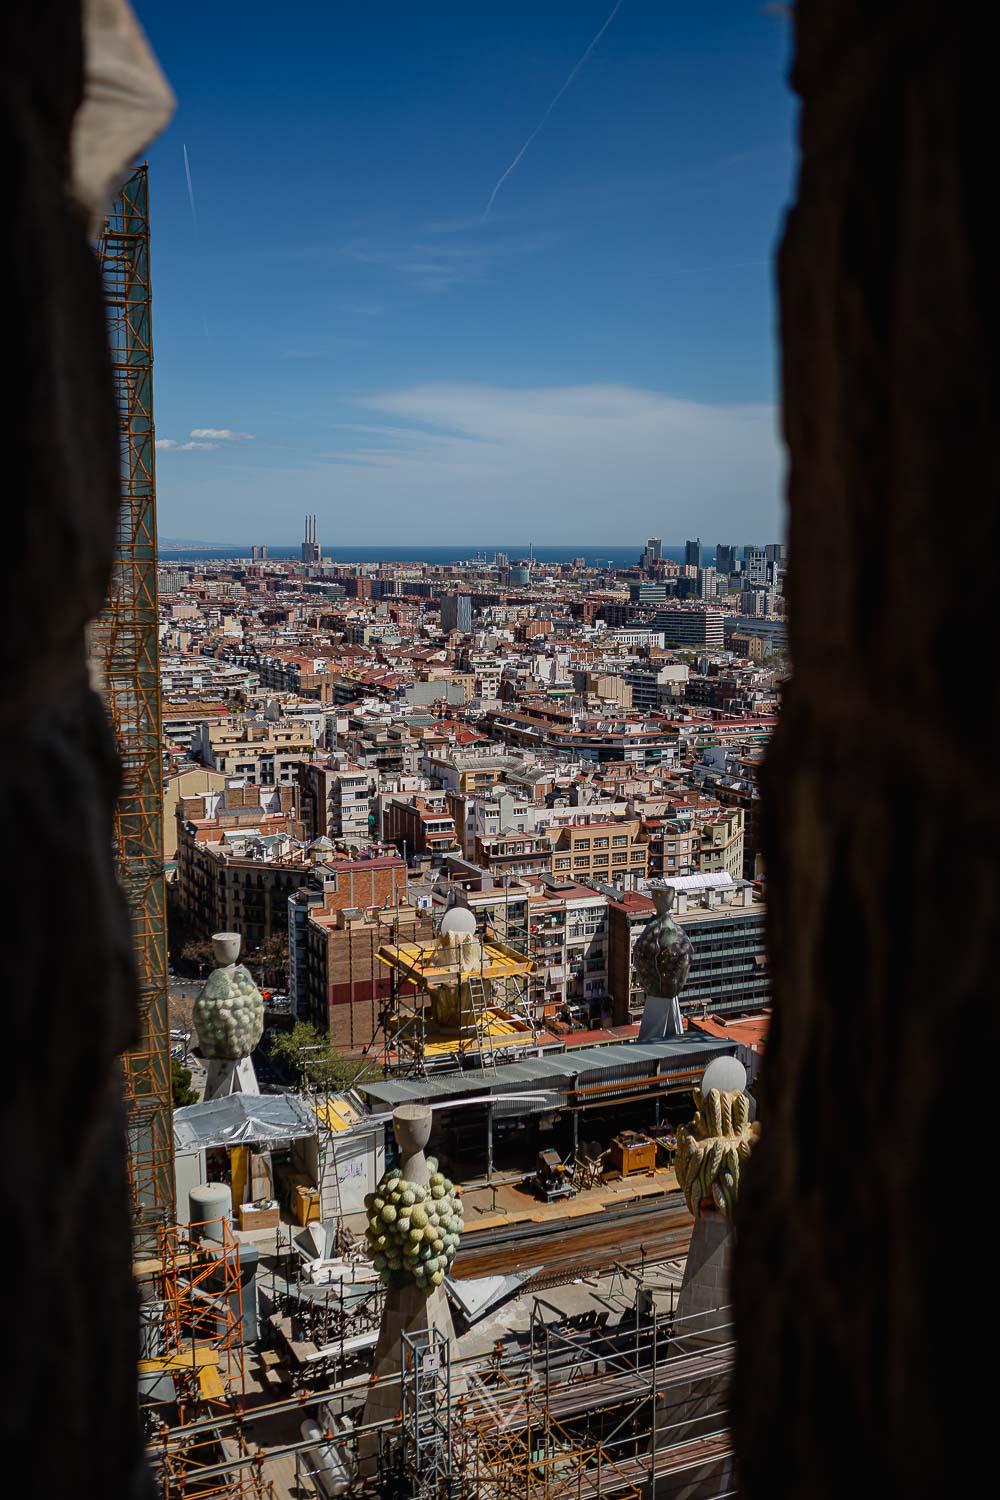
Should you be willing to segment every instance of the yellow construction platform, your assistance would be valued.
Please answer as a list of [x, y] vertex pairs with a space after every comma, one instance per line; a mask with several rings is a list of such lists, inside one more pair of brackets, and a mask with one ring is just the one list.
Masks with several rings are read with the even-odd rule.
[[486, 1012], [484, 1023], [479, 1029], [477, 1035], [449, 1036], [427, 1041], [424, 1048], [425, 1057], [430, 1058], [464, 1054], [481, 1051], [485, 1047], [502, 1048], [506, 1046], [516, 1046], [531, 1038], [530, 1029], [522, 1022], [499, 1010], [491, 1009]]
[[339, 1132], [351, 1128], [362, 1116], [344, 1099], [338, 1098], [322, 1103], [313, 1101], [312, 1106], [317, 1118], [333, 1132]]
[[200, 1395], [210, 1399], [220, 1399], [224, 1393], [224, 1385], [218, 1368], [219, 1351], [209, 1345], [193, 1347], [171, 1355], [137, 1361], [139, 1374], [170, 1373], [177, 1371], [189, 1371], [197, 1373]]
[[464, 969], [459, 962], [442, 966], [440, 950], [427, 948], [418, 944], [384, 945], [377, 952], [378, 959], [421, 988], [431, 989], [476, 977], [486, 981], [496, 981], [528, 975], [536, 972], [534, 963], [507, 945], [496, 941], [483, 942], [483, 963], [472, 969]]

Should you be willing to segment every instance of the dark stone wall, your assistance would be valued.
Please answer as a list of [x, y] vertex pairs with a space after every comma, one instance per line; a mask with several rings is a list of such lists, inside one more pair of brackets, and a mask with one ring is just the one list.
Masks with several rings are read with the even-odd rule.
[[0, 276], [5, 295], [4, 510], [0, 628], [4, 659], [0, 737], [0, 914], [0, 1002], [4, 1008], [2, 1115], [4, 1233], [2, 1239], [3, 1358], [0, 1362], [0, 1440], [13, 1486], [24, 1495], [124, 1496], [142, 1484], [135, 1393], [136, 1332], [122, 1126], [115, 1058], [134, 1036], [133, 974], [127, 916], [114, 874], [110, 839], [118, 767], [107, 723], [87, 680], [83, 627], [105, 598], [118, 501], [117, 427], [96, 262], [67, 194], [69, 130], [83, 82], [79, 5], [48, 0], [9, 0], [0, 10], [0, 167], [5, 209]]
[[989, 669], [964, 691], [962, 672], [992, 646], [997, 548], [997, 230], [993, 59], [981, 9], [962, 2], [864, 5], [846, 0], [800, 0], [793, 82], [801, 98], [801, 177], [779, 257], [784, 426], [789, 452], [791, 639], [795, 675], [767, 763], [764, 784], [774, 1024], [763, 1084], [764, 1137], [746, 1174], [735, 1281], [740, 1344], [733, 1413], [745, 1495], [843, 1497], [863, 1486], [880, 1496], [967, 1494], [965, 1470], [991, 1430], [984, 1408], [990, 1381], [972, 1372], [994, 1347], [996, 1317], [988, 1223], [992, 1193], [976, 1171], [978, 1143], [993, 1140], [985, 1115], [995, 1093], [997, 857], [996, 674]]

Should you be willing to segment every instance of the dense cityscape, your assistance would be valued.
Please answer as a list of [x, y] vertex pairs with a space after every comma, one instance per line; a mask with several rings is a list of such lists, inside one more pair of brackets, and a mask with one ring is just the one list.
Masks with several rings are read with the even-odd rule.
[[567, 1036], [628, 1035], [643, 1005], [631, 972], [631, 949], [653, 911], [649, 882], [673, 881], [696, 951], [682, 1006], [694, 1024], [716, 1025], [765, 1010], [764, 892], [755, 773], [778, 712], [784, 665], [784, 547], [685, 545], [683, 564], [665, 560], [660, 540], [650, 538], [632, 568], [603, 573], [577, 562], [552, 569], [502, 555], [451, 567], [406, 563], [341, 566], [324, 556], [310, 517], [299, 561], [274, 561], [258, 546], [249, 559], [162, 566], [159, 574], [168, 867], [177, 922], [188, 944], [236, 926], [251, 956], [288, 950], [290, 1014], [314, 1024], [339, 1048], [366, 1055], [386, 1043], [379, 1016], [390, 982], [375, 956], [386, 925], [402, 923], [419, 940], [455, 891], [535, 960], [524, 1015], [551, 1046]]
[[[786, 662], [783, 544], [665, 547], [650, 537], [628, 567], [486, 551], [449, 563], [406, 560], [337, 563], [308, 515], [298, 558], [260, 546], [162, 562], [157, 576], [177, 1219], [222, 1263], [230, 1253], [256, 1310], [227, 1336], [242, 1352], [240, 1401], [268, 1426], [266, 1472], [277, 1496], [293, 1481], [325, 1495], [405, 1482], [409, 1494], [528, 1494], [535, 1359], [520, 1342], [546, 1302], [561, 1349], [534, 1416], [568, 1422], [549, 1442], [556, 1468], [538, 1494], [630, 1495], [653, 1474], [660, 1494], [723, 1494], [732, 1468], [723, 1391], [733, 1352], [726, 1270], [739, 1161], [753, 1140], [752, 1096], [771, 1016], [757, 771], [779, 712]], [[327, 1387], [292, 1442], [272, 1399], [320, 1376]], [[181, 1424], [161, 1471], [167, 1498], [206, 1452]], [[670, 1407], [648, 1427], [648, 1379], [671, 1387]], [[455, 1440], [452, 1382], [478, 1392]], [[610, 1307], [618, 1334], [571, 1343]], [[704, 1165], [714, 1137], [733, 1155], [724, 1174]], [[246, 1470], [227, 1468], [224, 1493], [249, 1493]], [[727, 1121], [706, 1116], [712, 1077]], [[615, 1414], [622, 1399], [635, 1414], [624, 1435]], [[421, 1128], [438, 1156], [423, 1166]], [[583, 1386], [564, 1385], [570, 1367], [586, 1372]]]

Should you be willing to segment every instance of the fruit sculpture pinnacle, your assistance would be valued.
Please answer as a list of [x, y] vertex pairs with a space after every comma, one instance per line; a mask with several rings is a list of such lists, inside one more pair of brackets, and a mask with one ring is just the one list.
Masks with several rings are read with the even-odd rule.
[[731, 1221], [739, 1193], [741, 1170], [759, 1134], [759, 1125], [750, 1121], [750, 1100], [743, 1091], [711, 1088], [706, 1095], [695, 1089], [696, 1114], [692, 1124], [678, 1129], [675, 1171], [689, 1210], [696, 1218], [713, 1207]]

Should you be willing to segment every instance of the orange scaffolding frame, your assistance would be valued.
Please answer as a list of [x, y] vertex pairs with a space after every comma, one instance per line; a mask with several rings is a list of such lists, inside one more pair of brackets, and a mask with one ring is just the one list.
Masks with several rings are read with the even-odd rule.
[[115, 812], [114, 834], [119, 875], [131, 914], [139, 993], [139, 1039], [122, 1059], [127, 1122], [128, 1168], [136, 1246], [151, 1250], [158, 1230], [174, 1217], [172, 1098], [167, 971], [167, 929], [163, 842], [162, 747], [158, 631], [155, 441], [153, 401], [148, 167], [144, 164], [133, 172], [115, 199], [100, 238], [98, 255], [105, 291], [110, 352], [120, 425], [122, 503], [106, 608], [91, 628], [91, 651], [117, 741], [122, 769], [122, 785]]
[[[161, 1424], [152, 1452], [164, 1500], [273, 1500], [274, 1484], [264, 1477], [261, 1465], [243, 1463], [221, 1478], [217, 1472], [220, 1458], [245, 1459], [250, 1453], [240, 1422], [246, 1396], [240, 1247], [227, 1220], [210, 1224], [162, 1227], [158, 1235], [156, 1256], [136, 1262], [135, 1271], [141, 1289], [157, 1311], [158, 1353], [139, 1362], [140, 1376], [169, 1378], [174, 1392], [167, 1405], [176, 1408], [176, 1425]], [[188, 1442], [177, 1444], [177, 1434], [193, 1422], [199, 1424]], [[211, 1419], [215, 1416], [231, 1435], [224, 1443]]]

